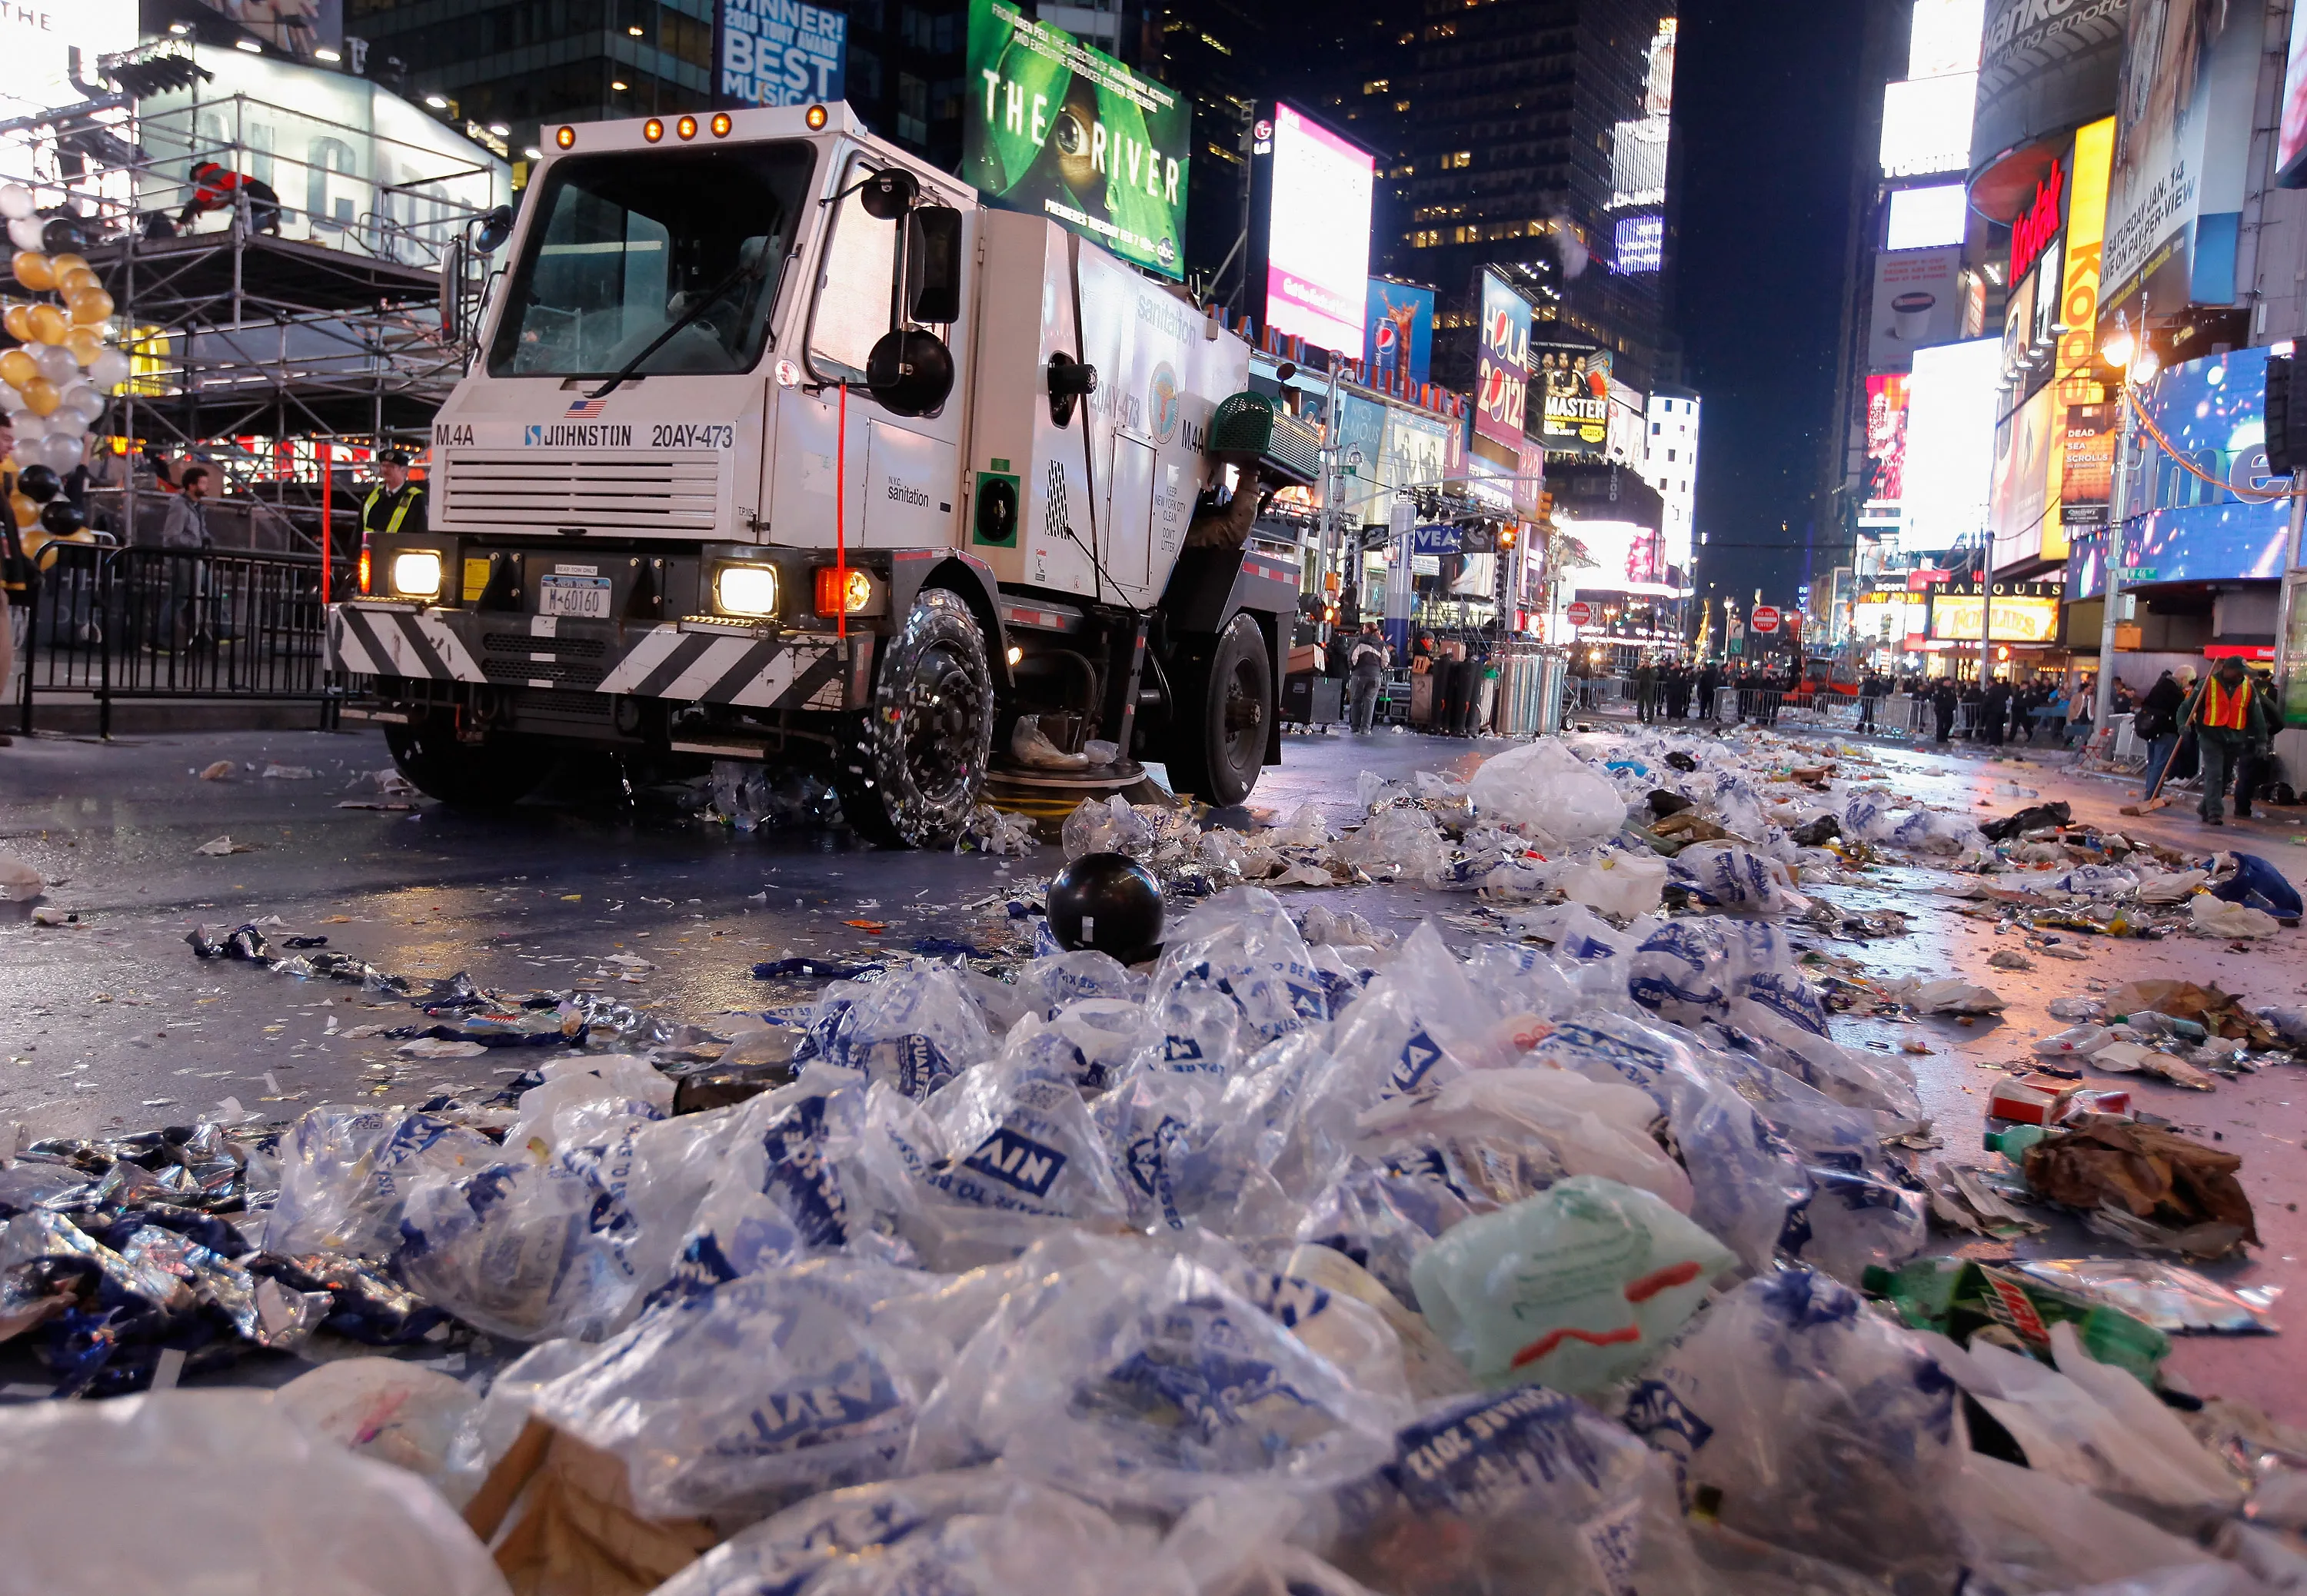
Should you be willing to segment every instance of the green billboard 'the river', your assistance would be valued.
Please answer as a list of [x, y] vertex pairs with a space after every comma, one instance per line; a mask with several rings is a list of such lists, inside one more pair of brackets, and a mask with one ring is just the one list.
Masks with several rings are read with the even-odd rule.
[[1048, 217], [1096, 241], [1123, 259], [1175, 279], [1181, 277], [1191, 112], [1185, 98], [1053, 26], [1036, 22], [1001, 0], [972, 0], [968, 34], [969, 109], [965, 115], [964, 175], [992, 204]]

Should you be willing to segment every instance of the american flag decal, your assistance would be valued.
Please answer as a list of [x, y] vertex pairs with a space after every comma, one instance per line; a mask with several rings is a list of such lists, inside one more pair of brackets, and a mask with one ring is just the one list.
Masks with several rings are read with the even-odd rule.
[[605, 413], [606, 398], [587, 398], [572, 401], [565, 414], [568, 419], [596, 419]]

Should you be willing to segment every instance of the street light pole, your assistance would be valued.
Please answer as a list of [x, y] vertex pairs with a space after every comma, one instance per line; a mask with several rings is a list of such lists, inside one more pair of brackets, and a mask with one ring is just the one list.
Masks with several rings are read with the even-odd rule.
[[2121, 590], [2123, 528], [2127, 516], [2133, 417], [2128, 371], [2123, 371], [2118, 388], [2120, 423], [2111, 499], [2111, 509], [2102, 557], [2104, 608], [2093, 714], [2094, 739], [2103, 736], [2109, 726], [2112, 711], [2116, 633]]

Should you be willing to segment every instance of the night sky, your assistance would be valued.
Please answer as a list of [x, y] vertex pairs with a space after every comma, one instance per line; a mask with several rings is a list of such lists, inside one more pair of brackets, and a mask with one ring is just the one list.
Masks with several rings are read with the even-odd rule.
[[[1687, 354], [1685, 377], [1703, 399], [1695, 526], [1711, 541], [1698, 555], [1697, 591], [1714, 581], [1747, 605], [1759, 585], [1767, 602], [1790, 606], [1804, 572], [1803, 539], [1833, 405], [1865, 6], [1852, 0], [1685, 0], [1677, 65], [1675, 137], [1683, 152], [1677, 317]], [[1823, 583], [1836, 560], [1822, 554], [1813, 579]]]

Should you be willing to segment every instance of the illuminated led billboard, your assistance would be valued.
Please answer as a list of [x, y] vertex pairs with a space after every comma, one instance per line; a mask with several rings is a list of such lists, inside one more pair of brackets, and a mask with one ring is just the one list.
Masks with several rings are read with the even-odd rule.
[[1271, 121], [1266, 175], [1265, 322], [1278, 332], [1301, 337], [1315, 346], [1359, 356], [1365, 346], [1374, 158], [1285, 105], [1277, 105]]
[[1964, 243], [1968, 221], [1968, 209], [1963, 184], [1953, 183], [1894, 191], [1890, 197], [1885, 248], [1892, 252], [1953, 246]]

